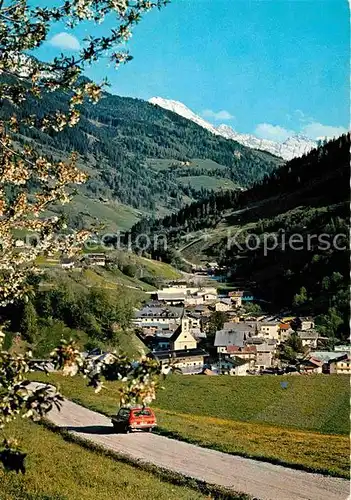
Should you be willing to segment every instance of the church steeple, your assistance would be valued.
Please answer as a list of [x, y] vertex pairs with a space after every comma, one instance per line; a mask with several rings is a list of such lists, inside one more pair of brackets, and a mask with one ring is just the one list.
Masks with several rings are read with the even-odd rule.
[[190, 333], [190, 321], [184, 310], [183, 311], [181, 318], [181, 327], [182, 333]]

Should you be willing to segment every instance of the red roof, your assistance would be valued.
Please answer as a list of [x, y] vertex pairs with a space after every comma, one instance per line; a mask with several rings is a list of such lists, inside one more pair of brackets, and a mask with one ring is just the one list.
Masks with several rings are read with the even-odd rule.
[[311, 363], [315, 365], [320, 367], [321, 366], [323, 365], [323, 362], [316, 358], [312, 356], [307, 360], [306, 361]]
[[252, 353], [256, 353], [256, 346], [249, 346], [241, 347], [233, 345], [228, 345], [227, 348], [227, 352], [230, 353], [241, 353], [245, 354]]
[[290, 328], [290, 324], [286, 323], [281, 323], [280, 325], [279, 323], [279, 328], [282, 330], [288, 330]]

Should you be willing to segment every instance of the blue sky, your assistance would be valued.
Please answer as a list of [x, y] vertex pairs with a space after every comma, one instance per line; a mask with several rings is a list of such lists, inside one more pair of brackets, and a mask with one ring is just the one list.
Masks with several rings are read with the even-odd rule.
[[[349, 126], [349, 7], [346, 0], [175, 0], [161, 11], [150, 11], [135, 29], [128, 47], [134, 59], [117, 71], [102, 61], [87, 71], [88, 76], [98, 81], [107, 76], [111, 84], [111, 93], [147, 99], [156, 96], [180, 101], [214, 124], [226, 123], [241, 132], [254, 133], [265, 138], [283, 140], [291, 133], [301, 132], [312, 137], [338, 134]], [[87, 32], [83, 26], [70, 33], [76, 37], [70, 39], [60, 33], [65, 31], [61, 25], [56, 25], [44, 47], [38, 51], [38, 56], [47, 59], [62, 51], [69, 52], [78, 48]], [[89, 34], [100, 34], [113, 25], [110, 20], [103, 25], [88, 28]]]

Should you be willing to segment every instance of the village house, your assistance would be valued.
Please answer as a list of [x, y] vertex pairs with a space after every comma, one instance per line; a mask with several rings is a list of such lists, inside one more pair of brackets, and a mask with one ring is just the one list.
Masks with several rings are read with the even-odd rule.
[[213, 292], [206, 292], [204, 295], [204, 302], [207, 303], [211, 303], [217, 300], [217, 291]]
[[170, 348], [170, 338], [178, 326], [177, 324], [173, 324], [151, 323], [137, 329], [136, 332], [137, 335], [140, 339], [149, 349], [154, 350], [165, 350]]
[[323, 362], [313, 357], [308, 358], [310, 359], [302, 360], [300, 363], [300, 371], [301, 371], [305, 373], [322, 373], [323, 363]]
[[193, 287], [185, 285], [178, 285], [165, 288], [156, 292], [157, 299], [166, 303], [176, 305], [174, 304], [183, 303], [188, 306], [189, 305], [199, 305], [216, 300], [217, 296], [217, 291], [215, 287]]
[[275, 346], [271, 344], [265, 343], [261, 343], [263, 344], [257, 344], [256, 347], [256, 367], [260, 369], [263, 369], [270, 368], [273, 364], [275, 350]]
[[83, 256], [83, 262], [89, 266], [93, 267], [96, 266], [102, 266], [102, 267], [106, 265], [106, 255], [103, 253], [88, 253]]
[[190, 311], [186, 311], [186, 314], [190, 322], [190, 329], [196, 328], [201, 329], [201, 315], [197, 313]]
[[242, 347], [232, 345], [228, 345], [227, 348], [227, 354], [231, 357], [235, 357], [243, 360], [249, 363], [249, 367], [252, 368], [254, 367], [256, 360], [256, 346], [254, 345], [246, 345]]
[[244, 323], [230, 323], [230, 328], [228, 328], [229, 324], [225, 323], [225, 328], [216, 332], [214, 346], [217, 347], [217, 352], [223, 353], [227, 353], [228, 346], [232, 346], [243, 347], [251, 337], [255, 335], [255, 329], [252, 324]]
[[147, 346], [152, 351], [161, 351], [170, 350], [170, 339], [173, 334], [174, 333], [167, 331], [163, 331], [165, 332], [158, 332], [154, 335], [152, 336], [146, 337], [144, 341]]
[[245, 332], [249, 335], [255, 335], [255, 332], [257, 332], [256, 326], [256, 322], [243, 322], [237, 321], [237, 317], [231, 317], [229, 322], [224, 322], [223, 329], [226, 330], [244, 331]]
[[[351, 353], [344, 351], [313, 351], [312, 355], [314, 359], [316, 359], [322, 362], [322, 373], [330, 373], [331, 364], [332, 365], [337, 362], [346, 360]], [[332, 370], [335, 370], [335, 366], [332, 366]]]
[[184, 296], [196, 294], [198, 292], [200, 292], [205, 295], [206, 294], [213, 294], [217, 296], [217, 290], [215, 287], [209, 286], [200, 287], [188, 286], [184, 284], [181, 284], [177, 285], [166, 287], [156, 292], [157, 294], [162, 293], [166, 295], [166, 294], [177, 293], [182, 293]]
[[327, 340], [327, 337], [321, 337], [317, 331], [313, 330], [305, 330], [297, 332], [298, 337], [300, 338], [304, 347], [307, 346], [311, 349], [317, 349], [318, 345], [318, 342], [325, 340]]
[[259, 335], [261, 335], [265, 338], [276, 339], [274, 340], [279, 340], [279, 322], [275, 321], [263, 321], [258, 323], [259, 331]]
[[155, 335], [159, 333], [170, 332], [172, 335], [178, 326], [177, 323], [160, 323], [154, 322], [156, 323], [148, 323], [138, 328], [141, 328], [142, 333], [144, 336], [149, 335]]
[[232, 291], [228, 293], [228, 295], [231, 299], [233, 304], [236, 308], [238, 308], [242, 306], [242, 299], [244, 292], [239, 290], [235, 290], [237, 291]]
[[145, 306], [142, 310], [136, 311], [133, 322], [136, 325], [141, 327], [156, 323], [163, 324], [179, 324], [181, 316], [183, 312], [183, 308], [171, 307], [166, 307], [162, 308], [158, 307], [153, 307]]
[[233, 304], [230, 298], [224, 298], [217, 302], [215, 303], [214, 307], [215, 311], [227, 312], [228, 311], [232, 309], [233, 305]]
[[314, 321], [312, 317], [297, 317], [292, 321], [291, 325], [295, 330], [299, 330], [304, 331], [314, 329], [315, 325]]
[[211, 370], [218, 373], [222, 375], [241, 376], [246, 376], [250, 368], [249, 362], [240, 358], [236, 357], [226, 357], [211, 365]]
[[186, 310], [185, 314], [188, 318], [190, 323], [190, 332], [194, 337], [197, 340], [206, 338], [206, 334], [204, 330], [204, 319], [206, 319], [201, 316], [201, 314], [193, 312], [193, 311]]
[[71, 269], [75, 267], [75, 260], [71, 258], [62, 258], [61, 261], [61, 268], [64, 269]]
[[208, 316], [210, 313], [210, 311], [208, 305], [202, 304], [200, 305], [196, 305], [192, 311], [193, 312], [200, 315], [202, 317]]
[[203, 339], [206, 339], [207, 337], [207, 336], [206, 332], [201, 330], [202, 329], [197, 328], [193, 328], [189, 330], [192, 335], [196, 340], [198, 342]]
[[165, 293], [161, 291], [157, 293], [157, 299], [168, 305], [184, 305], [185, 301], [185, 295], [182, 291]]
[[336, 359], [329, 362], [329, 373], [332, 374], [339, 374], [351, 376], [351, 358], [350, 354], [345, 355], [342, 359]]
[[173, 369], [177, 370], [184, 374], [197, 374], [202, 373], [204, 369], [205, 359], [208, 355], [208, 353], [202, 349], [195, 348], [195, 349], [180, 350], [170, 351], [172, 350], [160, 351], [156, 351], [148, 354], [147, 356], [157, 360], [161, 365], [162, 373], [168, 374]]
[[218, 330], [215, 335], [214, 347], [216, 347], [218, 353], [227, 354], [229, 346], [233, 346], [244, 347], [245, 335], [244, 331], [224, 330]]
[[291, 328], [290, 323], [280, 323], [279, 325], [279, 329], [278, 333], [279, 335], [279, 339], [281, 342], [285, 342], [290, 336], [290, 335], [295, 331]]
[[198, 292], [197, 293], [189, 295], [186, 296], [185, 303], [186, 306], [199, 305], [200, 305], [204, 304], [205, 300], [204, 295]]

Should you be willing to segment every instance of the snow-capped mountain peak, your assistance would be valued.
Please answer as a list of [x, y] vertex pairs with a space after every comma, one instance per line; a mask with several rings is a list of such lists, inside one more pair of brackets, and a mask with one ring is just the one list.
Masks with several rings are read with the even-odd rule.
[[223, 136], [224, 138], [233, 140], [242, 144], [250, 148], [267, 151], [286, 160], [301, 156], [318, 146], [318, 142], [299, 134], [291, 136], [283, 142], [278, 142], [260, 138], [251, 134], [242, 134], [237, 132], [231, 127], [225, 124], [222, 124], [216, 127], [196, 114], [181, 102], [166, 99], [159, 97], [154, 97], [148, 100], [151, 103], [178, 114], [191, 121], [208, 130], [213, 134]]
[[197, 115], [185, 105], [178, 101], [166, 99], [159, 97], [152, 97], [148, 102], [161, 107], [165, 109], [173, 112], [183, 117], [196, 123], [200, 126], [208, 130], [216, 135], [220, 135], [220, 132], [217, 131], [215, 127], [208, 122]]
[[280, 142], [259, 138], [253, 135], [247, 134], [242, 134], [238, 133], [228, 125], [222, 124], [217, 129], [220, 133], [220, 134], [228, 139], [232, 139], [248, 147], [261, 150], [267, 151], [286, 160], [291, 160], [292, 158], [301, 156], [310, 151], [318, 145], [317, 141], [308, 138], [300, 134], [297, 134], [287, 138], [284, 142]]

